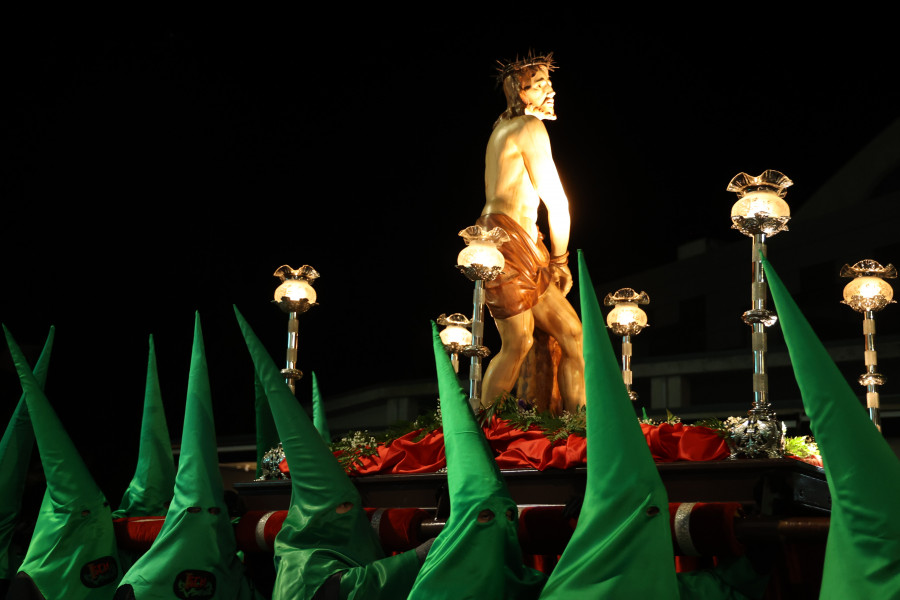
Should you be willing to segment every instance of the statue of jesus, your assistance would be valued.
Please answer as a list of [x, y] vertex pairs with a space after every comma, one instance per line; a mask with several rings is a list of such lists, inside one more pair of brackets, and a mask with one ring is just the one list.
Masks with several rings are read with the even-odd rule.
[[[554, 162], [544, 121], [557, 119], [554, 108], [555, 95], [549, 73], [555, 68], [551, 55], [534, 56], [502, 66], [500, 76], [508, 107], [496, 122], [487, 146], [485, 165], [485, 206], [477, 223], [487, 229], [502, 227], [512, 239], [500, 247], [506, 262], [503, 275], [485, 285], [486, 303], [500, 333], [501, 349], [491, 361], [484, 376], [482, 402], [487, 405], [514, 388], [521, 367], [533, 343], [534, 326], [557, 339], [562, 353], [557, 375], [564, 410], [575, 411], [585, 403], [581, 323], [574, 309], [565, 297], [572, 287], [572, 276], [568, 266], [570, 222], [569, 205]], [[550, 252], [536, 224], [538, 207], [542, 201], [548, 210]]]

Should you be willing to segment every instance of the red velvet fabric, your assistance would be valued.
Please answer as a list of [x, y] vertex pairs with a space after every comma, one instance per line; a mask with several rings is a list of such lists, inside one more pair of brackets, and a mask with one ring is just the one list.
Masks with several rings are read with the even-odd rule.
[[[690, 540], [695, 550], [702, 556], [737, 556], [744, 553], [743, 545], [738, 541], [734, 529], [734, 522], [741, 514], [741, 504], [736, 502], [714, 503], [704, 503], [698, 502], [693, 505], [689, 519], [689, 528]], [[676, 556], [682, 556], [686, 554], [686, 549], [679, 546], [674, 525], [675, 517], [681, 503], [669, 503], [670, 529], [672, 533], [673, 545]]]
[[663, 423], [657, 426], [641, 424], [641, 428], [646, 438], [653, 457], [656, 462], [695, 461], [705, 461], [720, 460], [728, 457], [730, 453], [726, 443], [715, 431], [704, 427], [694, 426], [686, 426], [680, 423], [674, 424]]
[[515, 428], [507, 421], [494, 419], [485, 430], [487, 440], [496, 454], [496, 460], [500, 469], [533, 468], [540, 470], [551, 468], [565, 469], [584, 465], [586, 461], [586, 439], [580, 436], [572, 435], [565, 439], [552, 443], [540, 429], [536, 428], [524, 431]]
[[[280, 530], [287, 516], [288, 510], [280, 510], [278, 511], [247, 511], [235, 527], [235, 535], [238, 548], [249, 553], [274, 552], [274, 538]], [[257, 528], [262, 518], [266, 518], [263, 528], [263, 540], [257, 539]], [[262, 548], [259, 542], [263, 543]]]
[[822, 468], [824, 468], [823, 462], [821, 456], [817, 455], [806, 457], [801, 457], [793, 455], [786, 455], [787, 458], [791, 458], [796, 460]]
[[[531, 468], [542, 470], [549, 468], [565, 469], [586, 465], [586, 439], [575, 434], [552, 443], [543, 431], [535, 427], [527, 431], [521, 431], [508, 422], [495, 418], [484, 429], [489, 444], [494, 451], [498, 466], [502, 469]], [[413, 441], [422, 431], [414, 431], [379, 447], [375, 455], [362, 458], [362, 463], [350, 475], [413, 473], [435, 472], [446, 465], [443, 444], [443, 433], [433, 430], [417, 442]], [[703, 427], [665, 424], [654, 426], [641, 424], [642, 429], [654, 459], [658, 462], [722, 460], [729, 455], [727, 446], [714, 430]]]
[[165, 516], [151, 516], [149, 517], [126, 517], [113, 520], [113, 525], [118, 545], [123, 548], [140, 552], [148, 550], [160, 531], [165, 520]]
[[[551, 443], [543, 431], [535, 427], [527, 431], [521, 431], [508, 422], [494, 418], [484, 430], [500, 469], [533, 468], [539, 470], [550, 468], [565, 469], [586, 465], [586, 438], [576, 435]], [[415, 473], [434, 472], [446, 466], [443, 444], [443, 434], [439, 431], [428, 432], [420, 441], [414, 441], [422, 431], [414, 431], [378, 447], [375, 455], [362, 458], [362, 464], [349, 472], [353, 475]], [[727, 444], [714, 430], [703, 427], [664, 423], [660, 425], [640, 425], [655, 462], [698, 461], [722, 460], [730, 456]], [[821, 457], [802, 458], [792, 456], [790, 457], [821, 467]], [[287, 472], [287, 465], [283, 461], [281, 468]]]
[[[386, 509], [364, 508], [370, 520], [380, 511], [378, 533], [384, 550], [389, 553], [405, 551], [416, 547], [424, 541], [419, 536], [420, 526], [423, 520], [430, 517], [427, 511], [417, 508], [392, 508]], [[247, 511], [235, 527], [235, 533], [238, 549], [250, 553], [270, 553], [274, 551], [274, 541], [288, 514], [287, 509], [277, 511]], [[130, 534], [123, 528], [121, 533], [117, 528], [118, 542], [136, 543], [121, 536]], [[260, 520], [266, 516], [263, 532], [263, 540], [256, 538]], [[143, 549], [148, 548], [159, 529], [158, 526]], [[260, 541], [264, 542], [264, 546], [260, 547]], [[160, 524], [163, 518], [159, 516]]]
[[420, 430], [411, 432], [392, 441], [386, 445], [379, 446], [377, 455], [362, 458], [362, 463], [354, 473], [359, 475], [376, 473], [387, 474], [434, 472], [446, 465], [444, 450], [443, 432], [433, 431], [426, 434], [423, 439], [417, 442], [413, 440], [421, 434]]
[[[558, 506], [524, 507], [519, 514], [518, 538], [529, 563], [539, 569], [551, 567], [565, 548], [577, 524], [577, 520], [565, 517], [563, 509]], [[690, 532], [695, 548], [705, 556], [716, 555], [728, 556], [741, 554], [743, 550], [734, 533], [734, 520], [740, 508], [739, 503], [698, 503], [692, 512]], [[385, 551], [389, 553], [401, 552], [414, 548], [423, 542], [420, 533], [421, 523], [432, 516], [429, 512], [419, 508], [364, 509], [371, 520], [378, 514], [378, 534]], [[238, 549], [248, 553], [271, 553], [274, 549], [274, 541], [287, 515], [288, 510], [270, 511], [246, 511], [234, 528]], [[138, 551], [146, 551], [160, 531], [165, 517], [116, 518], [114, 525], [119, 546]], [[679, 504], [669, 504], [670, 520], [674, 517]], [[256, 535], [262, 519], [265, 519], [261, 541]], [[676, 555], [681, 554], [676, 544]]]
[[420, 528], [422, 521], [432, 516], [429, 512], [419, 508], [388, 508], [384, 509], [366, 508], [366, 511], [371, 521], [379, 513], [378, 533], [383, 549], [389, 553], [401, 552], [414, 548], [426, 540], [420, 538]]

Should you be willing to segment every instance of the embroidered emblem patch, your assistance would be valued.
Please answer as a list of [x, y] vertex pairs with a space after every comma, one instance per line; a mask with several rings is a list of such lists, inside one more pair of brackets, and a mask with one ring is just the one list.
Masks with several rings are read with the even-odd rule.
[[212, 573], [201, 570], [185, 570], [178, 574], [173, 585], [173, 590], [177, 598], [184, 600], [189, 600], [211, 598], [214, 596], [216, 587], [215, 577]]
[[107, 556], [94, 560], [83, 565], [80, 572], [80, 578], [83, 585], [89, 588], [98, 588], [114, 582], [117, 578], [118, 574], [118, 566], [115, 558], [111, 556]]

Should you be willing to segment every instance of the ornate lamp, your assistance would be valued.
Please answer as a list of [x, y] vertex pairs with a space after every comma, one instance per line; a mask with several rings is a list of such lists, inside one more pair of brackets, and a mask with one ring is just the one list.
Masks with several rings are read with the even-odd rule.
[[638, 305], [644, 305], [649, 303], [649, 296], [643, 291], [639, 293], [630, 288], [623, 288], [613, 293], [607, 294], [604, 300], [605, 306], [615, 306], [607, 316], [607, 325], [615, 334], [622, 337], [622, 363], [623, 379], [631, 401], [637, 400], [638, 396], [631, 388], [633, 381], [631, 367], [632, 347], [631, 336], [639, 334], [648, 325], [646, 313]]
[[874, 260], [862, 260], [851, 266], [845, 264], [841, 269], [840, 276], [853, 278], [843, 289], [843, 303], [864, 315], [863, 330], [865, 337], [865, 347], [864, 358], [867, 371], [859, 377], [858, 383], [866, 388], [866, 403], [872, 421], [881, 432], [880, 405], [878, 387], [886, 382], [886, 378], [877, 372], [877, 354], [874, 347], [875, 325], [874, 314], [893, 302], [893, 288], [883, 279], [888, 278], [897, 278], [897, 270], [891, 263], [884, 267]]
[[767, 457], [776, 458], [783, 456], [784, 426], [778, 422], [768, 399], [768, 381], [766, 369], [766, 328], [777, 322], [777, 316], [765, 307], [768, 291], [760, 256], [767, 253], [766, 239], [786, 230], [790, 216], [790, 210], [784, 198], [787, 188], [794, 183], [783, 174], [774, 170], [766, 170], [758, 176], [751, 176], [743, 172], [735, 176], [728, 185], [727, 191], [737, 192], [738, 198], [731, 211], [732, 227], [753, 239], [752, 251], [753, 279], [751, 286], [751, 309], [742, 314], [744, 322], [752, 327], [752, 347], [754, 359], [753, 390], [755, 399], [746, 419], [732, 429], [732, 436], [729, 442], [732, 458], [744, 457], [755, 458]]
[[498, 247], [510, 239], [504, 229], [497, 227], [489, 231], [478, 225], [473, 225], [459, 232], [459, 236], [463, 237], [467, 245], [458, 255], [457, 267], [475, 286], [473, 294], [473, 317], [471, 323], [472, 340], [470, 345], [465, 346], [460, 353], [470, 358], [470, 404], [474, 410], [481, 405], [482, 359], [490, 354], [488, 348], [483, 345], [484, 313], [484, 281], [492, 281], [500, 275], [505, 264], [505, 260]]
[[450, 356], [454, 370], [458, 373], [459, 366], [458, 355], [464, 348], [472, 345], [472, 334], [469, 330], [472, 324], [470, 320], [460, 313], [453, 313], [449, 317], [442, 313], [437, 320], [437, 324], [445, 327], [440, 331], [440, 336], [445, 350]]
[[286, 368], [281, 371], [285, 376], [286, 381], [292, 392], [295, 392], [295, 381], [302, 377], [302, 372], [296, 368], [299, 326], [298, 316], [316, 305], [316, 293], [311, 284], [319, 277], [318, 272], [307, 264], [296, 270], [287, 265], [283, 265], [277, 269], [273, 275], [280, 278], [282, 283], [276, 288], [274, 295], [274, 302], [289, 316], [286, 361]]

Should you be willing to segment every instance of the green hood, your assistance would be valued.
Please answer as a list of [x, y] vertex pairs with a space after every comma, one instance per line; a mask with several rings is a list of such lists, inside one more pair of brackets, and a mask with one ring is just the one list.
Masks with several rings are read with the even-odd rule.
[[331, 444], [331, 435], [328, 426], [324, 406], [321, 395], [316, 374], [312, 372], [312, 400], [313, 424], [326, 444]]
[[123, 579], [122, 585], [131, 585], [137, 600], [174, 597], [187, 598], [243, 599], [252, 597], [243, 572], [243, 566], [237, 556], [234, 532], [224, 500], [224, 491], [219, 468], [210, 389], [199, 314], [196, 314], [195, 325], [179, 465], [175, 481], [175, 491], [162, 528], [152, 546], [131, 568]]
[[900, 493], [900, 462], [866, 414], [859, 401], [791, 297], [770, 263], [763, 258], [763, 264], [806, 412], [811, 421], [812, 430], [822, 456], [832, 501], [832, 508], [820, 598], [895, 598], [900, 596], [900, 516], [896, 508]]
[[[366, 515], [358, 492], [286, 384], [282, 375], [240, 312], [234, 309], [256, 369], [256, 373], [268, 398], [286, 457], [292, 468], [292, 496], [289, 511], [275, 542], [275, 561], [277, 572], [273, 598], [310, 599], [331, 575], [369, 564], [384, 557], [383, 551]], [[385, 581], [382, 590], [387, 598], [405, 598], [405, 592], [390, 593], [390, 582]], [[344, 503], [352, 503], [352, 509], [339, 515], [335, 510]]]
[[465, 393], [460, 386], [435, 326], [432, 322], [433, 345], [438, 379], [450, 498], [451, 514], [443, 530], [434, 543], [421, 570], [409, 598], [435, 600], [476, 598], [480, 600], [537, 598], [545, 581], [544, 575], [523, 565], [517, 533], [518, 518], [517, 507], [506, 487], [481, 428], [476, 421]]
[[629, 399], [582, 252], [578, 251], [579, 285], [584, 336], [585, 378], [587, 421], [587, 488], [576, 530], [547, 583], [541, 599], [602, 598], [679, 598], [668, 517], [668, 498]]
[[[260, 478], [262, 474], [262, 466], [265, 453], [278, 444], [279, 437], [265, 389], [256, 373], [254, 373], [256, 403], [257, 463], [256, 478]], [[331, 443], [331, 438], [319, 389], [316, 374], [312, 372], [312, 397], [313, 425], [327, 445]]]
[[49, 403], [17, 344], [4, 325], [7, 340], [23, 389], [47, 481], [47, 490], [27, 554], [18, 571], [28, 575], [46, 599], [110, 599], [121, 575], [117, 557], [117, 550], [109, 506]]
[[123, 496], [120, 506], [113, 514], [113, 518], [165, 515], [169, 504], [172, 498], [175, 481], [175, 468], [170, 440], [162, 402], [158, 375], [154, 341], [151, 334], [149, 341], [149, 353], [138, 461], [134, 476]]
[[[10, 544], [15, 528], [25, 487], [27, 473], [34, 443], [34, 432], [29, 415], [25, 398], [23, 394], [0, 441], [0, 579], [10, 579], [18, 569], [21, 559], [10, 555]], [[45, 385], [55, 329], [51, 327], [42, 352], [36, 364], [33, 374], [42, 391]]]
[[255, 478], [260, 479], [263, 475], [263, 462], [266, 453], [278, 444], [278, 436], [268, 399], [258, 376], [254, 372], [255, 406], [256, 444], [257, 457], [256, 462], [257, 466]]

